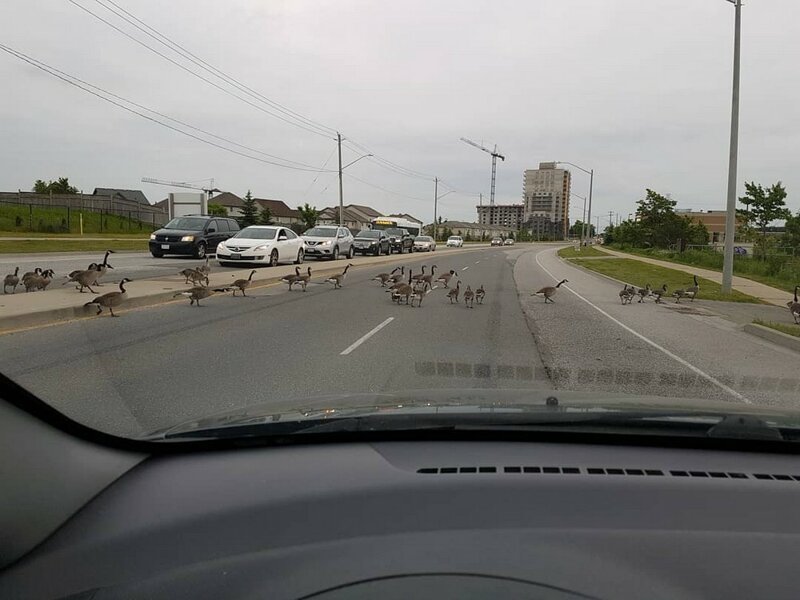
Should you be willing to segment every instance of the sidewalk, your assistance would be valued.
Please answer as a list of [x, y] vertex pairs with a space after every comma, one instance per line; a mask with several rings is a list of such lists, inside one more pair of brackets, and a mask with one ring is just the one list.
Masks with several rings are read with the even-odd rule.
[[[733, 276], [733, 288], [741, 292], [755, 297], [767, 303], [786, 308], [786, 304], [792, 297], [786, 292], [746, 278]], [[645, 257], [613, 250], [603, 247], [597, 248], [616, 257], [631, 259], [699, 276], [717, 283], [722, 283], [722, 273], [708, 269]]]

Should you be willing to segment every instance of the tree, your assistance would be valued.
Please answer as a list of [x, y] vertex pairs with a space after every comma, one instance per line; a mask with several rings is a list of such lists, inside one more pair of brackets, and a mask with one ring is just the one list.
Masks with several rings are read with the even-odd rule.
[[[579, 237], [581, 236], [583, 232], [584, 224], [581, 220], [577, 220], [569, 229], [569, 234]], [[594, 237], [595, 233], [595, 225], [589, 225], [587, 235], [590, 237]]]
[[473, 241], [472, 240], [472, 238], [470, 230], [467, 230], [467, 231], [464, 237], [464, 241], [469, 242]]
[[75, 187], [70, 185], [67, 177], [62, 177], [55, 181], [50, 181], [46, 183], [40, 179], [36, 181], [33, 187], [33, 192], [41, 194], [76, 194], [80, 191]]
[[272, 217], [271, 209], [266, 206], [262, 208], [259, 217], [259, 224], [264, 225], [270, 225], [274, 224]]
[[214, 216], [228, 217], [228, 209], [220, 204], [212, 203], [208, 205], [208, 214]]
[[315, 207], [311, 207], [307, 202], [302, 206], [298, 206], [297, 209], [300, 214], [301, 221], [304, 226], [304, 230], [309, 229], [315, 226], [320, 212]]
[[248, 226], [257, 224], [258, 220], [258, 206], [249, 189], [244, 198], [239, 221], [242, 226]]
[[762, 252], [766, 250], [767, 242], [767, 228], [771, 222], [778, 220], [787, 220], [792, 218], [791, 212], [785, 206], [786, 191], [783, 184], [779, 181], [767, 189], [752, 182], [745, 182], [746, 195], [738, 200], [748, 207], [744, 210], [738, 210], [738, 214], [746, 224], [757, 227], [761, 232], [760, 245]]
[[799, 210], [796, 216], [791, 216], [786, 219], [786, 226], [785, 224], [786, 232], [784, 238], [784, 244], [796, 248], [800, 248], [800, 212]]

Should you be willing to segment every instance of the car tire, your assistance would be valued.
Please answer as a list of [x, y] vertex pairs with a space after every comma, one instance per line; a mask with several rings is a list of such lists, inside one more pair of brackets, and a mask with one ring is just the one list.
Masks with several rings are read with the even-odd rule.
[[303, 264], [304, 260], [304, 252], [302, 248], [298, 250], [298, 254], [296, 260], [295, 259], [295, 264]]
[[332, 260], [335, 261], [339, 259], [339, 250], [338, 246], [335, 246], [331, 257]]
[[164, 254], [160, 252], [151, 252], [151, 255], [155, 258], [163, 258], [164, 256]]
[[353, 246], [351, 245], [348, 252], [348, 259], [352, 259], [354, 257], [355, 253]]
[[269, 265], [270, 267], [274, 267], [278, 266], [278, 261], [279, 257], [278, 252], [277, 250], [273, 250], [270, 255], [270, 260]]
[[196, 247], [194, 253], [194, 257], [198, 259], [202, 259], [206, 257], [207, 250], [205, 242], [200, 242]]

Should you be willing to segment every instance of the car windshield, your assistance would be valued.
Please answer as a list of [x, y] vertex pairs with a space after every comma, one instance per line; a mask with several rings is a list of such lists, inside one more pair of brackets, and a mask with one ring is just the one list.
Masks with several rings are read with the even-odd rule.
[[[95, 430], [135, 439], [256, 421], [247, 435], [272, 435], [287, 423], [323, 419], [333, 432], [380, 432], [386, 414], [402, 414], [409, 429], [429, 423], [422, 414], [481, 415], [490, 420], [509, 410], [574, 418], [586, 413], [654, 411], [668, 419], [751, 415], [759, 427], [739, 428], [739, 438], [760, 437], [759, 426], [800, 421], [800, 86], [796, 74], [798, 2], [742, 0], [466, 2], [232, 2], [51, 2], [3, 2], [0, 49], [2, 158], [0, 162], [0, 373], [58, 412]], [[661, 440], [675, 432], [628, 423], [623, 430]], [[334, 425], [341, 417], [374, 421]]]
[[183, 217], [170, 220], [163, 228], [165, 229], [197, 231], [204, 229], [209, 220], [203, 218]]
[[313, 227], [304, 232], [303, 236], [316, 237], [336, 237], [338, 231], [334, 228]]
[[277, 230], [270, 228], [250, 227], [246, 227], [231, 237], [237, 238], [252, 239], [270, 240], [275, 239]]

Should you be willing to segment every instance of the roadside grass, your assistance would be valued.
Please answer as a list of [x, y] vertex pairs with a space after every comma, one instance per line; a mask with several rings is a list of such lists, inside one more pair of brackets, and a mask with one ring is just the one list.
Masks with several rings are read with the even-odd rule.
[[800, 337], [800, 326], [790, 324], [773, 322], [771, 321], [765, 321], [761, 319], [755, 319], [753, 323], [770, 328], [795, 337]]
[[0, 231], [0, 238], [46, 238], [75, 239], [80, 240], [88, 237], [93, 238], [109, 238], [139, 240], [148, 240], [149, 232], [121, 233], [85, 233], [82, 235], [78, 233], [58, 233], [36, 232], [12, 231]]
[[127, 233], [147, 235], [156, 228], [151, 222], [137, 220], [135, 212], [131, 213], [131, 218], [110, 214], [74, 209], [67, 210], [63, 207], [33, 206], [32, 211], [29, 205], [5, 204], [0, 204], [0, 230], [27, 235], [34, 232], [41, 234], [80, 233], [80, 214], [83, 216], [83, 235], [98, 233]]
[[[654, 288], [659, 288], [666, 283], [668, 287], [668, 297], [675, 289], [684, 288], [693, 285], [692, 276], [684, 272], [644, 263], [635, 259], [613, 258], [605, 260], [590, 260], [572, 259], [571, 262], [587, 269], [609, 276], [637, 287], [644, 287], [648, 282]], [[720, 284], [698, 277], [700, 288], [698, 299], [707, 300], [763, 304], [759, 299], [735, 290], [729, 295], [723, 295]], [[681, 302], [690, 302], [685, 299]]]
[[572, 259], [572, 258], [593, 257], [610, 257], [612, 256], [591, 246], [584, 247], [578, 250], [575, 246], [569, 246], [558, 251], [558, 255], [563, 258]]
[[[792, 293], [795, 285], [800, 285], [800, 258], [774, 256], [763, 260], [751, 257], [734, 256], [734, 275], [753, 280]], [[684, 252], [678, 252], [666, 250], [651, 250], [612, 246], [613, 250], [675, 263], [700, 267], [720, 272], [722, 271], [723, 255], [718, 252], [703, 250], [688, 250]]]
[[122, 251], [129, 251], [148, 252], [148, 240], [105, 240], [93, 241], [77, 239], [65, 239], [55, 240], [20, 240], [16, 241], [0, 240], [0, 254], [28, 254], [52, 252], [74, 252], [95, 251], [102, 252], [108, 249]]

